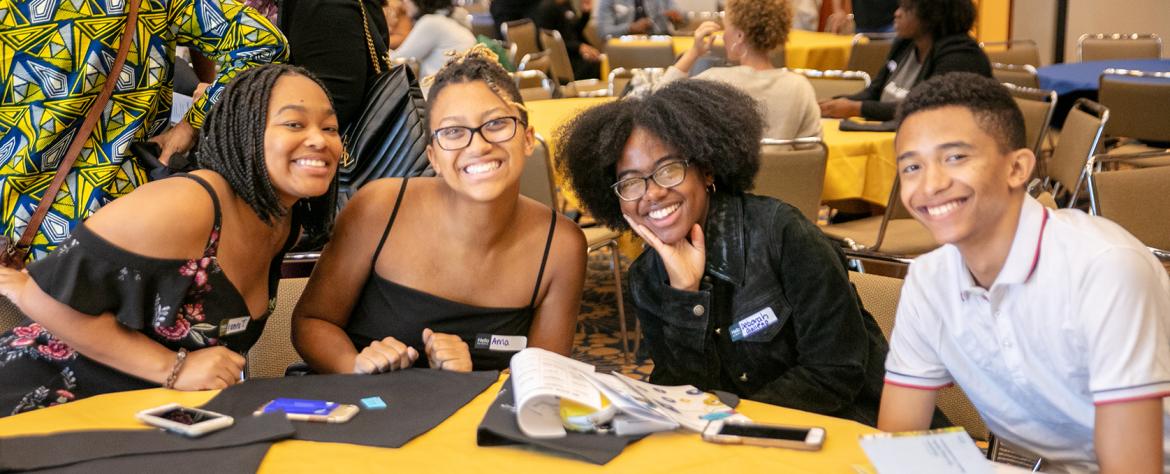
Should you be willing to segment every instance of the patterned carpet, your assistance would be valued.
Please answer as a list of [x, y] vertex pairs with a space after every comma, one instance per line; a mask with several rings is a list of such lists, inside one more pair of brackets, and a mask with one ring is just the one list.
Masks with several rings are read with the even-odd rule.
[[[638, 379], [646, 380], [653, 367], [653, 363], [643, 351], [641, 359], [632, 353], [630, 364], [623, 361], [621, 332], [616, 304], [616, 295], [609, 247], [593, 253], [589, 256], [578, 327], [574, 343], [573, 358], [596, 366], [599, 372], [607, 373], [615, 370]], [[622, 257], [621, 261], [626, 319], [631, 354], [635, 349], [635, 325], [636, 317], [625, 286], [625, 271], [631, 261]]]

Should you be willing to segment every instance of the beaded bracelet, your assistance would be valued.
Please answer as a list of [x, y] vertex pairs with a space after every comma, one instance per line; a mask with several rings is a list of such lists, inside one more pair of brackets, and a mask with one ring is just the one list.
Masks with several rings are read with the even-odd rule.
[[180, 348], [177, 354], [175, 363], [170, 374], [165, 383], [165, 388], [169, 389], [173, 389], [181, 368], [184, 363], [187, 356], [188, 352], [185, 348]]

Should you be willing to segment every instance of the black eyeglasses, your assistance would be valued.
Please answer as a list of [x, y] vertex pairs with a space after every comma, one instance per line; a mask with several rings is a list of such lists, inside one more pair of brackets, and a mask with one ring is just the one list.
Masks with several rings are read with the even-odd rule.
[[634, 201], [643, 197], [648, 189], [648, 181], [652, 179], [659, 186], [663, 188], [671, 188], [678, 185], [685, 179], [686, 170], [690, 163], [685, 160], [667, 162], [660, 166], [647, 176], [629, 178], [618, 181], [611, 186], [620, 199], [627, 201]]
[[442, 149], [450, 151], [460, 150], [469, 146], [474, 136], [477, 131], [488, 143], [499, 143], [507, 141], [514, 137], [519, 124], [523, 123], [518, 117], [508, 116], [490, 120], [475, 128], [460, 126], [453, 126], [436, 129], [432, 134], [434, 139]]

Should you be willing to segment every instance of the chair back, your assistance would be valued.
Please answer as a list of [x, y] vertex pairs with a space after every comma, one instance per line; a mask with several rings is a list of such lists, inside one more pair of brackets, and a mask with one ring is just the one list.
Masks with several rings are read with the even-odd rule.
[[1156, 34], [1121, 33], [1099, 34], [1084, 34], [1078, 38], [1077, 48], [1079, 61], [1098, 61], [1120, 59], [1157, 59], [1161, 57], [1162, 49], [1162, 39]]
[[560, 209], [556, 199], [557, 194], [547, 145], [543, 137], [537, 136], [533, 152], [526, 158], [520, 181], [520, 194], [539, 202], [559, 211]]
[[514, 73], [510, 73], [513, 77], [524, 101], [545, 100], [554, 98], [555, 86], [552, 81], [542, 71], [536, 70], [522, 70]]
[[[1088, 167], [1091, 171], [1088, 179], [1091, 205], [1094, 214], [1105, 217], [1119, 224], [1147, 246], [1163, 250], [1170, 250], [1170, 193], [1165, 192], [1170, 179], [1170, 151], [1155, 152], [1124, 155], [1097, 155], [1092, 158]], [[1159, 162], [1160, 166], [1146, 166], [1142, 163]], [[1110, 169], [1102, 165], [1123, 163]]]
[[[872, 314], [888, 340], [895, 325], [896, 309], [900, 299], [903, 280], [889, 277], [850, 271], [849, 278], [856, 288], [862, 306]], [[979, 440], [987, 440], [989, 434], [985, 424], [972, 403], [958, 387], [948, 387], [938, 391], [937, 405], [952, 422], [965, 428], [972, 437]]]
[[1113, 69], [1106, 69], [1100, 77], [1098, 98], [1101, 104], [1110, 110], [1110, 120], [1105, 129], [1105, 135], [1112, 137], [1126, 137], [1144, 141], [1170, 142], [1170, 122], [1167, 118], [1167, 114], [1170, 110], [1170, 72], [1149, 72]]
[[606, 48], [606, 40], [600, 36], [596, 23], [597, 16], [592, 14], [590, 19], [582, 30], [582, 34], [586, 42], [593, 46], [601, 52], [604, 53]]
[[1005, 83], [1022, 113], [1025, 121], [1025, 131], [1027, 143], [1038, 157], [1042, 156], [1041, 151], [1055, 107], [1058, 95], [1054, 92], [1035, 88], [1023, 87]]
[[617, 40], [611, 41], [607, 44], [606, 54], [608, 58], [608, 63], [611, 69], [624, 68], [628, 69], [645, 68], [665, 68], [671, 66], [675, 61], [672, 42], [668, 40], [648, 40], [644, 37], [622, 37]]
[[876, 241], [871, 250], [876, 252], [880, 252], [886, 237], [886, 232], [891, 220], [904, 219], [914, 220], [913, 216], [904, 205], [900, 196], [900, 178], [895, 175], [895, 180], [891, 188]]
[[819, 137], [809, 137], [786, 140], [764, 139], [761, 144], [760, 168], [755, 178], [753, 193], [778, 199], [794, 206], [808, 219], [815, 223], [818, 217], [826, 170], [828, 151], [827, 147]]
[[517, 45], [517, 57], [522, 57], [528, 54], [536, 53], [541, 51], [538, 41], [537, 34], [537, 28], [532, 19], [523, 19], [521, 20], [510, 21], [501, 25], [501, 30], [504, 40]]
[[791, 69], [791, 71], [804, 75], [813, 86], [817, 101], [827, 100], [839, 96], [853, 94], [862, 90], [870, 85], [871, 79], [868, 73], [861, 71], [847, 71], [833, 70], [825, 71], [806, 69]]
[[1095, 154], [1105, 125], [1109, 121], [1110, 113], [1108, 109], [1095, 102], [1082, 98], [1077, 101], [1069, 112], [1061, 131], [1060, 138], [1047, 165], [1047, 178], [1058, 196], [1060, 189], [1066, 189], [1070, 194], [1069, 204], [1074, 206], [1076, 197], [1083, 183], [1083, 171], [1089, 158]]
[[551, 76], [556, 80], [562, 82], [571, 82], [575, 80], [573, 69], [567, 50], [562, 37], [557, 30], [540, 29], [540, 35], [541, 43], [544, 47], [549, 57]]
[[997, 42], [981, 42], [979, 43], [992, 63], [998, 63], [1014, 65], [1029, 65], [1035, 67], [1041, 67], [1039, 49], [1036, 42], [1032, 40], [1026, 39], [1024, 40], [1016, 40]]
[[625, 68], [616, 68], [610, 71], [607, 79], [609, 96], [614, 97], [619, 97], [623, 95], [627, 87], [633, 76], [633, 71]]
[[258, 340], [246, 354], [248, 378], [265, 378], [282, 377], [289, 365], [303, 361], [292, 344], [291, 335], [292, 313], [308, 281], [308, 278], [281, 279], [278, 289], [276, 307], [266, 322], [263, 332]]
[[0, 334], [10, 330], [25, 319], [25, 315], [7, 298], [0, 297]]
[[992, 75], [998, 82], [1017, 85], [1018, 86], [1032, 88], [1040, 88], [1039, 84], [1038, 73], [1035, 67], [1028, 65], [1020, 65], [1000, 63], [997, 62], [992, 64]]
[[876, 76], [885, 65], [894, 41], [895, 36], [891, 33], [862, 33], [854, 36], [849, 59], [846, 69], [854, 71], [864, 71], [872, 77]]

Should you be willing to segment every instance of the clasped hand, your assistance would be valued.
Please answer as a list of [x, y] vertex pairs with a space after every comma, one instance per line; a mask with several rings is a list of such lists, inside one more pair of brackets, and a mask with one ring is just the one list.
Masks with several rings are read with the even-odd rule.
[[[370, 374], [400, 370], [411, 367], [419, 357], [419, 353], [415, 348], [410, 347], [393, 337], [387, 337], [379, 341], [375, 341], [361, 351], [355, 358], [354, 373], [363, 374]], [[424, 347], [430, 367], [448, 371], [467, 372], [471, 371], [472, 367], [469, 345], [456, 335], [435, 332], [428, 328], [422, 332]]]

